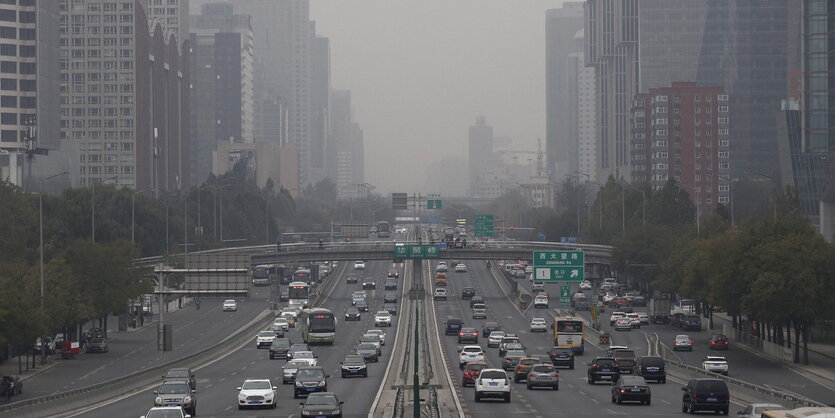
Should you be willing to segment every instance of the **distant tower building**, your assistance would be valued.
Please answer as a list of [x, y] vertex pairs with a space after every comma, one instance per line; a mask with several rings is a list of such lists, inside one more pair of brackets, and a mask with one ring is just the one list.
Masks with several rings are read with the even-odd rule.
[[254, 90], [253, 83], [254, 61], [254, 36], [248, 15], [233, 15], [233, 6], [226, 4], [207, 4], [202, 7], [201, 15], [191, 16], [191, 69], [192, 89], [191, 104], [192, 142], [192, 184], [201, 184], [212, 171], [212, 154], [218, 141], [229, 141], [250, 144], [254, 139]]
[[0, 37], [2, 41], [2, 60], [0, 64], [2, 97], [0, 97], [0, 181], [8, 181], [29, 191], [36, 190], [36, 179], [45, 175], [33, 170], [33, 164], [40, 164], [48, 152], [59, 148], [60, 97], [59, 92], [59, 6], [56, 1], [36, 0], [17, 2], [13, 1], [0, 3]]
[[723, 1], [701, 0], [675, 1], [661, 0], [586, 0], [585, 8], [586, 63], [597, 70], [596, 75], [600, 179], [611, 176], [629, 178], [630, 103], [637, 93], [683, 80], [692, 81], [704, 86], [723, 86], [731, 99], [731, 128], [734, 133], [731, 165], [735, 173], [748, 169], [770, 172], [777, 166], [777, 134], [775, 113], [787, 93], [790, 68], [787, 58], [794, 47], [789, 28], [794, 0], [733, 0]]
[[578, 151], [577, 155], [578, 161], [577, 168], [579, 172], [588, 175], [585, 179], [591, 182], [599, 182], [597, 172], [597, 144], [595, 78], [595, 68], [585, 66], [585, 55], [582, 48], [584, 40], [583, 30], [579, 30], [575, 35], [574, 41], [581, 46], [568, 56], [569, 93], [571, 137], [577, 138]]
[[486, 118], [483, 116], [477, 116], [475, 125], [469, 127], [468, 158], [469, 164], [470, 196], [478, 196], [478, 180], [481, 175], [490, 168], [489, 164], [493, 157], [493, 144], [494, 138], [492, 126], [486, 125]]
[[60, 52], [62, 117], [61, 122], [62, 148], [74, 148], [78, 155], [78, 170], [70, 173], [73, 186], [87, 186], [104, 181], [141, 190], [153, 190], [157, 197], [167, 192], [188, 187], [190, 183], [189, 65], [188, 42], [180, 44], [176, 37], [167, 37], [160, 23], [150, 29], [142, 3], [131, 0], [59, 0], [61, 15], [61, 48]]
[[672, 178], [687, 191], [702, 217], [709, 214], [721, 203], [728, 205], [730, 196], [729, 183], [730, 158], [729, 95], [720, 87], [702, 87], [690, 82], [674, 82], [671, 87], [656, 88], [635, 96], [631, 107], [632, 121], [632, 163], [631, 182], [649, 184], [654, 189], [659, 189]]
[[310, 155], [310, 181], [314, 183], [326, 177], [326, 156], [329, 147], [328, 142], [329, 131], [331, 78], [330, 71], [330, 43], [328, 38], [315, 36], [315, 24], [311, 23], [311, 78], [310, 89], [311, 117], [310, 136], [311, 140]]
[[571, 126], [576, 124], [577, 109], [572, 108], [576, 105], [576, 94], [571, 98], [572, 89], [577, 93], [577, 86], [571, 78], [572, 54], [582, 51], [582, 43], [578, 44], [575, 39], [578, 30], [583, 29], [583, 2], [564, 2], [561, 8], [548, 10], [546, 14], [546, 169], [552, 180], [556, 182], [562, 181], [565, 176], [574, 174], [579, 168], [579, 147], [576, 129], [572, 131]]
[[353, 114], [350, 90], [332, 90], [330, 103], [331, 109], [328, 161], [328, 176], [337, 184], [337, 195], [339, 199], [348, 199], [358, 197], [357, 184], [365, 183], [364, 174], [364, 145], [363, 133], [358, 123], [353, 120]]
[[179, 43], [180, 48], [190, 35], [189, 0], [138, 0], [144, 3], [149, 25], [153, 27], [157, 22], [162, 26], [166, 40], [171, 35], [175, 36]]

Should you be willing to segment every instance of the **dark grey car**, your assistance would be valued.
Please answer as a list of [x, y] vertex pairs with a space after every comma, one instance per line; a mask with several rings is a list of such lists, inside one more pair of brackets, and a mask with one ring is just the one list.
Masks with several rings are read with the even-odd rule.
[[276, 338], [272, 343], [269, 348], [269, 359], [284, 359], [288, 358], [288, 352], [292, 344], [290, 338]]
[[327, 380], [330, 376], [326, 374], [325, 369], [319, 366], [313, 367], [300, 367], [296, 372], [294, 384], [294, 398], [302, 397], [314, 392], [327, 392], [328, 388], [327, 384]]
[[502, 368], [507, 371], [513, 371], [521, 358], [528, 357], [524, 350], [508, 350], [504, 355], [502, 359]]
[[302, 405], [301, 418], [328, 417], [342, 417], [341, 406], [344, 402], [340, 401], [334, 393], [327, 392], [311, 393]]
[[153, 392], [155, 396], [154, 406], [181, 406], [185, 412], [191, 415], [196, 415], [196, 407], [197, 401], [195, 395], [196, 390], [192, 389], [187, 380], [166, 380], [158, 389]]
[[352, 354], [347, 356], [340, 364], [341, 368], [341, 377], [356, 376], [368, 377], [368, 371], [366, 363], [362, 356]]
[[194, 372], [189, 368], [171, 368], [163, 377], [164, 381], [172, 380], [184, 380], [188, 382], [191, 389], [196, 389], [196, 380]]
[[356, 351], [357, 354], [363, 357], [366, 362], [378, 362], [377, 348], [374, 344], [370, 343], [362, 343], [357, 346]]

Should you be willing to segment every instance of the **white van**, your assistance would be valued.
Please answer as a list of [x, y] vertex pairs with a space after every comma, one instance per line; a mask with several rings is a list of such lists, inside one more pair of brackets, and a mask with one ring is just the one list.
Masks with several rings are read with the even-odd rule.
[[475, 303], [472, 308], [473, 312], [472, 315], [473, 319], [485, 319], [487, 318], [486, 309], [486, 304], [480, 303]]

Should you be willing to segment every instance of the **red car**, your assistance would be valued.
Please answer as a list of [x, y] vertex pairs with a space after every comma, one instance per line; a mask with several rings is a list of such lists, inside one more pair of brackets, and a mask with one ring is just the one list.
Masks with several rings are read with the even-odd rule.
[[464, 369], [463, 373], [462, 382], [462, 387], [466, 387], [468, 385], [475, 385], [475, 380], [479, 377], [481, 370], [486, 368], [489, 366], [484, 362], [468, 362]]
[[358, 278], [355, 276], [348, 276], [346, 281], [347, 281], [348, 284], [357, 284], [358, 282]]
[[729, 340], [727, 336], [721, 334], [717, 334], [712, 336], [709, 340], [709, 348], [712, 349], [728, 350], [729, 346]]

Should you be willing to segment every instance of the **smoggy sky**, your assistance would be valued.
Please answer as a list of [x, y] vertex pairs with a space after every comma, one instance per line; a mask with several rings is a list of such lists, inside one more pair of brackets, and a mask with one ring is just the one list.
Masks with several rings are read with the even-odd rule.
[[365, 133], [365, 180], [376, 186], [376, 192], [433, 192], [423, 189], [425, 168], [432, 162], [451, 154], [466, 156], [468, 127], [473, 124], [477, 115], [485, 115], [496, 135], [531, 136], [532, 144], [545, 134], [545, 10], [561, 6], [562, 0], [310, 0], [310, 18], [316, 21], [317, 33], [331, 40], [331, 71], [333, 88], [352, 90], [354, 114]]

